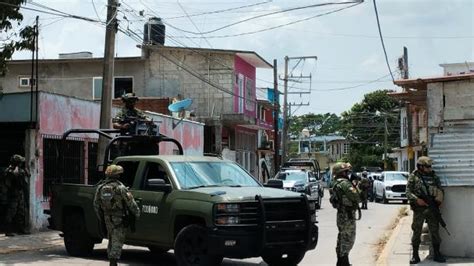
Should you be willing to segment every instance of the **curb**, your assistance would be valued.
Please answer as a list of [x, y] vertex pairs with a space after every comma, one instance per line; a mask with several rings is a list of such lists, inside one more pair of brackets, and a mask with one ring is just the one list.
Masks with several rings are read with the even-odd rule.
[[0, 255], [13, 254], [13, 253], [29, 251], [33, 251], [51, 248], [57, 246], [62, 246], [63, 242], [62, 238], [58, 236], [58, 237], [36, 236], [29, 235], [29, 236], [22, 237], [2, 238], [0, 242]]
[[394, 246], [396, 242], [397, 237], [399, 234], [401, 230], [403, 223], [404, 220], [409, 218], [409, 216], [405, 216], [401, 218], [400, 218], [396, 226], [391, 232], [389, 238], [376, 262], [376, 266], [383, 266], [388, 265], [387, 261]]

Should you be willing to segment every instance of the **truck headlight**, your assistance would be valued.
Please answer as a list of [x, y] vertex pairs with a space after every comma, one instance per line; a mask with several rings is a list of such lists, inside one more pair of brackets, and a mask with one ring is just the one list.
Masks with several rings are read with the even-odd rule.
[[216, 224], [219, 225], [228, 225], [239, 224], [240, 222], [240, 218], [237, 216], [225, 216], [221, 217], [218, 217], [216, 220]]
[[392, 191], [391, 190], [392, 187], [390, 186], [386, 186], [386, 188], [384, 188], [388, 191]]
[[216, 204], [216, 209], [217, 213], [236, 213], [240, 212], [240, 206], [239, 204], [235, 204], [219, 203], [220, 204]]
[[303, 186], [295, 186], [294, 188], [296, 192], [304, 192], [305, 191], [305, 187]]

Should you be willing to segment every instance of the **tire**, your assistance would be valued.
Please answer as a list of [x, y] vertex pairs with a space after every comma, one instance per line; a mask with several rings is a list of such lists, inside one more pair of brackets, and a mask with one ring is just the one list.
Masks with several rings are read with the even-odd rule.
[[382, 197], [382, 200], [384, 204], [388, 204], [389, 202], [387, 198], [386, 199], [385, 190]]
[[270, 251], [266, 251], [262, 256], [262, 259], [270, 266], [295, 266], [304, 258], [306, 251], [300, 251], [295, 250], [290, 252], [285, 252], [272, 250], [268, 250]]
[[168, 252], [169, 250], [169, 248], [165, 248], [156, 246], [148, 246], [148, 248], [153, 255], [160, 255]]
[[94, 242], [92, 238], [88, 235], [87, 229], [85, 225], [85, 220], [83, 214], [78, 212], [75, 212], [71, 214], [66, 216], [64, 220], [64, 243], [66, 250], [69, 255], [74, 256], [82, 257], [91, 255], [94, 247]]
[[316, 204], [316, 209], [321, 209], [321, 204], [322, 206], [321, 202], [322, 204], [322, 200], [321, 196], [318, 195], [318, 200]]
[[216, 256], [208, 254], [208, 242], [206, 230], [202, 226], [196, 225], [189, 225], [180, 230], [180, 231], [177, 235], [174, 248], [176, 261], [178, 266], [210, 266], [219, 265], [222, 263], [223, 257]]

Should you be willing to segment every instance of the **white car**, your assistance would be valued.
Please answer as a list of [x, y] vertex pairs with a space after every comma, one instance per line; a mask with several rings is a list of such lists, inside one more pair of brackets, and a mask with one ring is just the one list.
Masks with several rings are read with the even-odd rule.
[[409, 174], [408, 172], [390, 171], [385, 171], [374, 181], [373, 188], [373, 195], [375, 195], [375, 202], [380, 200], [384, 203], [387, 203], [391, 200], [402, 200], [405, 205], [407, 203], [406, 190], [407, 181]]

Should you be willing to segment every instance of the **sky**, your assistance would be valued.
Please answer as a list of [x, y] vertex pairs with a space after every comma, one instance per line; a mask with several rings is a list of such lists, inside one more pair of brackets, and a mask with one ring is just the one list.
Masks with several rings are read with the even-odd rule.
[[[310, 105], [290, 108], [293, 116], [308, 113], [341, 113], [363, 99], [364, 94], [380, 89], [402, 90], [393, 84], [386, 63], [380, 40], [374, 8], [373, 0], [367, 0], [362, 3], [340, 11], [334, 11], [354, 4], [340, 4], [341, 0], [272, 0], [254, 0], [246, 1], [224, 0], [118, 0], [121, 4], [117, 16], [123, 29], [132, 31], [141, 35], [144, 23], [151, 17], [161, 17], [167, 26], [165, 45], [254, 51], [271, 63], [277, 58], [279, 77], [284, 77], [284, 57], [317, 56], [317, 60], [291, 60], [288, 71], [295, 76], [311, 76], [311, 79], [297, 79], [289, 84], [289, 92], [311, 92], [307, 94], [290, 94], [288, 101], [295, 104], [302, 103]], [[395, 79], [400, 79], [397, 60], [402, 55], [404, 45], [408, 48], [410, 78], [442, 75], [441, 63], [474, 62], [474, 0], [377, 0], [377, 7], [388, 60]], [[39, 58], [58, 58], [59, 53], [90, 51], [96, 57], [103, 57], [105, 33], [105, 25], [69, 18], [64, 18], [23, 9], [24, 24], [32, 24], [36, 15], [40, 16]], [[107, 0], [29, 0], [26, 7], [40, 9], [36, 3], [67, 13], [105, 21]], [[116, 41], [116, 56], [139, 56], [142, 52], [136, 47], [137, 42], [119, 31]], [[258, 69], [257, 74], [257, 87], [273, 87], [273, 69]], [[283, 12], [289, 9], [324, 3], [334, 4]], [[14, 59], [31, 58], [30, 53], [21, 52], [14, 55]], [[283, 81], [280, 80], [279, 90], [283, 91]]]

